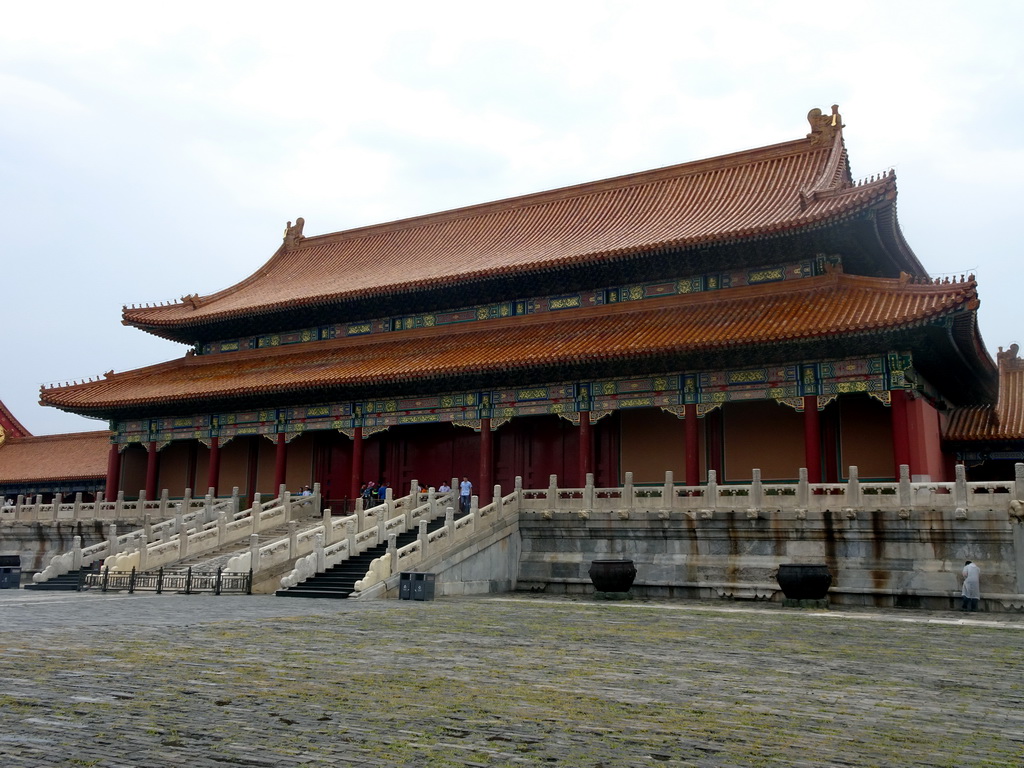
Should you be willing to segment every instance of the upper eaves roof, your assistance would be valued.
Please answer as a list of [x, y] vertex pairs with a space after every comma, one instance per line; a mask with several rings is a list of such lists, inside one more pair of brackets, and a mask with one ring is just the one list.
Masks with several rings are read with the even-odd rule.
[[167, 338], [189, 342], [212, 333], [199, 330], [246, 318], [266, 316], [310, 307], [338, 306], [375, 297], [438, 289], [474, 281], [605, 264], [644, 253], [756, 240], [804, 231], [875, 208], [886, 227], [886, 248], [894, 255], [891, 273], [925, 274], [895, 225], [895, 176], [892, 172], [858, 185], [851, 180], [838, 112], [829, 117], [811, 115], [812, 131], [807, 138], [690, 163], [373, 226], [313, 237], [302, 236], [302, 219], [287, 231], [284, 244], [256, 273], [228, 289], [206, 296], [191, 295], [166, 305], [124, 308], [123, 322]]
[[9, 439], [0, 446], [0, 484], [65, 481], [102, 478], [106, 476], [108, 451], [110, 446], [110, 431], [94, 431]]
[[818, 277], [696, 294], [484, 321], [447, 328], [443, 334], [428, 328], [213, 355], [194, 355], [76, 385], [42, 389], [42, 403], [89, 416], [205, 409], [265, 397], [315, 401], [360, 389], [382, 391], [411, 384], [425, 394], [466, 378], [508, 377], [518, 371], [563, 372], [594, 364], [604, 366], [624, 361], [655, 361], [694, 368], [709, 355], [739, 349], [764, 348], [825, 339], [834, 350], [855, 339], [923, 327], [953, 316], [973, 317], [978, 304], [975, 282], [920, 284], [909, 280], [852, 276], [836, 271]]

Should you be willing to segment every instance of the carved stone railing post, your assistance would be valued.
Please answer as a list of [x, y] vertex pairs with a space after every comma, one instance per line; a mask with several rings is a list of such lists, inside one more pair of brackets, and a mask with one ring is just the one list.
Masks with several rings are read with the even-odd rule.
[[[428, 531], [428, 521], [421, 519], [418, 524], [418, 534], [417, 536], [420, 548], [421, 557], [425, 559], [428, 555], [428, 542], [429, 538]], [[449, 546], [452, 542], [448, 542]]]
[[386, 522], [390, 515], [392, 504], [390, 503], [392, 498], [392, 488], [386, 489], [386, 500], [384, 505], [377, 514], [377, 539], [378, 543], [385, 543], [387, 534], [386, 531]]
[[108, 528], [106, 528], [106, 554], [110, 555], [114, 555], [118, 554], [118, 528], [117, 524], [112, 522]]
[[357, 523], [353, 519], [345, 522], [345, 531], [348, 547], [348, 557], [351, 558], [356, 556], [357, 552]]
[[192, 488], [186, 488], [181, 502], [181, 506], [182, 510], [185, 514], [189, 513], [191, 509], [192, 493]]
[[118, 491], [115, 504], [114, 515], [114, 519], [120, 519], [124, 506], [124, 491]]
[[283, 519], [286, 524], [293, 520], [292, 498], [290, 493], [283, 484], [280, 489], [280, 498], [283, 509]]
[[451, 546], [451, 544], [454, 540], [455, 532], [455, 512], [454, 507], [450, 506], [445, 509], [445, 526], [447, 530], [447, 546]]
[[761, 476], [761, 470], [755, 467], [752, 471], [752, 479], [750, 491], [750, 508], [758, 513], [763, 507], [763, 490]]
[[707, 508], [714, 510], [718, 508], [718, 498], [717, 475], [716, 470], [708, 470], [708, 479], [706, 489], [706, 494]]
[[287, 522], [288, 534], [288, 553], [289, 559], [296, 559], [298, 556], [298, 544], [297, 540], [298, 524], [294, 519]]
[[233, 486], [231, 500], [232, 498], [232, 513], [236, 514], [241, 511], [240, 501], [239, 488]]
[[331, 545], [334, 541], [333, 525], [332, 516], [332, 512], [329, 508], [322, 511], [322, 524], [324, 528], [324, 545], [327, 546]]
[[493, 516], [493, 520], [496, 524], [502, 516], [503, 512], [503, 503], [502, 488], [500, 484], [494, 484], [492, 491], [493, 504], [495, 508], [495, 513]]
[[1014, 498], [1020, 500], [1024, 500], [1024, 463], [1015, 463], [1014, 467], [1015, 477], [1015, 487]]
[[846, 490], [846, 506], [856, 509], [859, 509], [862, 503], [861, 490], [859, 480], [859, 467], [851, 465], [848, 470], [848, 480]]
[[75, 495], [73, 504], [72, 517], [73, 520], [76, 521], [80, 519], [81, 510], [82, 506], [82, 493], [78, 491]]
[[622, 502], [625, 506], [627, 512], [632, 513], [635, 505], [635, 493], [633, 475], [632, 471], [626, 471], [622, 494]]
[[910, 473], [909, 465], [903, 464], [899, 467], [898, 501], [901, 507], [910, 508], [913, 503], [911, 488]]
[[75, 571], [79, 570], [82, 566], [82, 546], [81, 548], [82, 538], [79, 536], [73, 537], [72, 552], [72, 570]]
[[160, 518], [163, 519], [167, 518], [170, 505], [169, 493], [168, 489], [163, 489], [161, 493], [158, 512]]
[[317, 533], [314, 537], [314, 550], [316, 561], [316, 569], [318, 573], [322, 573], [326, 571], [327, 567], [326, 564], [325, 543], [323, 534]]
[[184, 516], [180, 508], [178, 508], [174, 516], [174, 525], [173, 532], [179, 535], [183, 535], [185, 532], [185, 526], [183, 518]]
[[549, 484], [547, 492], [547, 500], [550, 508], [558, 509], [558, 494], [557, 475], [551, 474], [549, 477]]
[[188, 533], [187, 529], [183, 528], [179, 531], [178, 538], [178, 555], [179, 559], [184, 559], [188, 554], [189, 543], [188, 538]]
[[320, 485], [317, 481], [313, 486], [312, 490], [310, 511], [306, 513], [307, 517], [315, 517], [319, 512], [323, 503]]
[[670, 470], [665, 471], [665, 479], [662, 492], [662, 498], [659, 507], [664, 510], [669, 510], [673, 509], [675, 492], [674, 483], [674, 473]]
[[389, 519], [393, 516], [395, 504], [393, 488], [389, 487], [386, 490], [385, 503], [385, 512], [383, 516], [385, 519]]
[[397, 551], [397, 534], [389, 534], [387, 540], [387, 554], [389, 557], [390, 566], [388, 571], [393, 572], [396, 567], [398, 562]]
[[[966, 511], [968, 507], [968, 498], [966, 476], [966, 468], [962, 463], [955, 465], [955, 478], [954, 505], [957, 511], [962, 509]], [[1024, 467], [1024, 465], [1017, 464], [1014, 469]], [[1021, 482], [1019, 477], [1016, 482]], [[1015, 498], [1022, 498], [1018, 496]]]
[[218, 545], [222, 545], [224, 543], [227, 533], [227, 525], [229, 518], [229, 513], [225, 510], [221, 510], [217, 517], [217, 537]]
[[208, 487], [207, 493], [204, 497], [204, 522], [208, 523], [216, 520], [215, 507], [216, 500], [213, 487]]
[[139, 570], [143, 571], [147, 570], [148, 564], [148, 538], [144, 533], [141, 538], [139, 550]]
[[586, 510], [592, 510], [594, 506], [594, 496], [595, 492], [594, 485], [594, 473], [586, 473], [585, 484], [583, 491], [582, 507]]
[[59, 509], [63, 501], [63, 494], [59, 492], [54, 495], [52, 506], [52, 517], [54, 522], [59, 522]]
[[250, 512], [251, 520], [251, 534], [258, 534], [260, 530], [262, 506], [260, 493], [255, 493]]
[[810, 494], [810, 489], [808, 481], [808, 468], [800, 468], [798, 477], [798, 481], [796, 493], [796, 507], [800, 509], [805, 509], [809, 506]]
[[254, 533], [249, 536], [250, 567], [253, 573], [259, 572], [260, 568], [259, 536]]

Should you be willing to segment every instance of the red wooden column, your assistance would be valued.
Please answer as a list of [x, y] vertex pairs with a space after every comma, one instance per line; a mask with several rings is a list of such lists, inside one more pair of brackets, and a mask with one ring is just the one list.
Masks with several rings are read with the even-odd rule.
[[121, 455], [117, 444], [111, 444], [108, 454], [107, 471], [105, 489], [105, 499], [115, 499], [120, 489], [119, 486], [121, 470]]
[[817, 395], [803, 396], [804, 416], [804, 433], [805, 463], [808, 474], [808, 483], [822, 483], [821, 467], [822, 463], [821, 448], [821, 429]]
[[696, 404], [690, 404], [684, 405], [685, 451], [685, 470], [686, 474], [685, 481], [686, 485], [693, 486], [700, 485], [699, 469], [700, 467], [698, 421]]
[[208, 485], [213, 488], [213, 492], [214, 496], [218, 495], [219, 483], [220, 461], [219, 437], [215, 435], [211, 437], [209, 458], [208, 465]]
[[907, 395], [905, 390], [890, 390], [891, 406], [891, 414], [893, 441], [893, 453], [895, 469], [895, 478], [899, 478], [901, 465], [911, 465], [910, 437], [908, 420]]
[[353, 510], [355, 499], [360, 498], [361, 482], [361, 478], [363, 459], [363, 428], [360, 426], [355, 426], [353, 430], [353, 445], [350, 484], [350, 497], [353, 501]]
[[591, 427], [590, 415], [590, 411], [580, 411], [579, 438], [579, 485], [582, 487], [586, 482], [586, 476], [593, 471], [593, 435]]
[[277, 432], [277, 439], [275, 461], [275, 476], [273, 492], [276, 494], [281, 485], [285, 483], [287, 460], [287, 445], [284, 432]]
[[157, 497], [157, 485], [158, 455], [157, 444], [154, 440], [148, 444], [147, 453], [147, 464], [145, 486], [145, 494], [147, 499], [151, 500]]
[[483, 506], [492, 502], [493, 486], [493, 437], [491, 429], [491, 417], [482, 417], [481, 420], [480, 441], [479, 485], [477, 492], [479, 506]]

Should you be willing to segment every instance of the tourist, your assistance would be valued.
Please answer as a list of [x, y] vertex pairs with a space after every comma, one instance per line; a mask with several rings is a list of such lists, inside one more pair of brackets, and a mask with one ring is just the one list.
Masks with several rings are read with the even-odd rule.
[[962, 611], [977, 611], [980, 603], [980, 568], [970, 560], [967, 560], [962, 571], [963, 578], [962, 597]]
[[462, 514], [468, 513], [471, 505], [472, 483], [464, 476], [460, 484], [460, 492], [459, 507]]
[[451, 491], [451, 487], [445, 481], [441, 481], [443, 482], [438, 486], [437, 493], [448, 493]]
[[302, 496], [308, 496], [312, 495], [311, 488], [307, 485], [302, 487], [300, 494]]

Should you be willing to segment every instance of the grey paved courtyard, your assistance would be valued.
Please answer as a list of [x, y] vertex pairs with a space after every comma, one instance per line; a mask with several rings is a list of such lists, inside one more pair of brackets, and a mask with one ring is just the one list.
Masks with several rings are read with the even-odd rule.
[[1024, 766], [1024, 616], [905, 611], [808, 611], [763, 604], [620, 601], [516, 596], [363, 603], [255, 597], [0, 593], [0, 766], [227, 767], [238, 766], [582, 766]]

